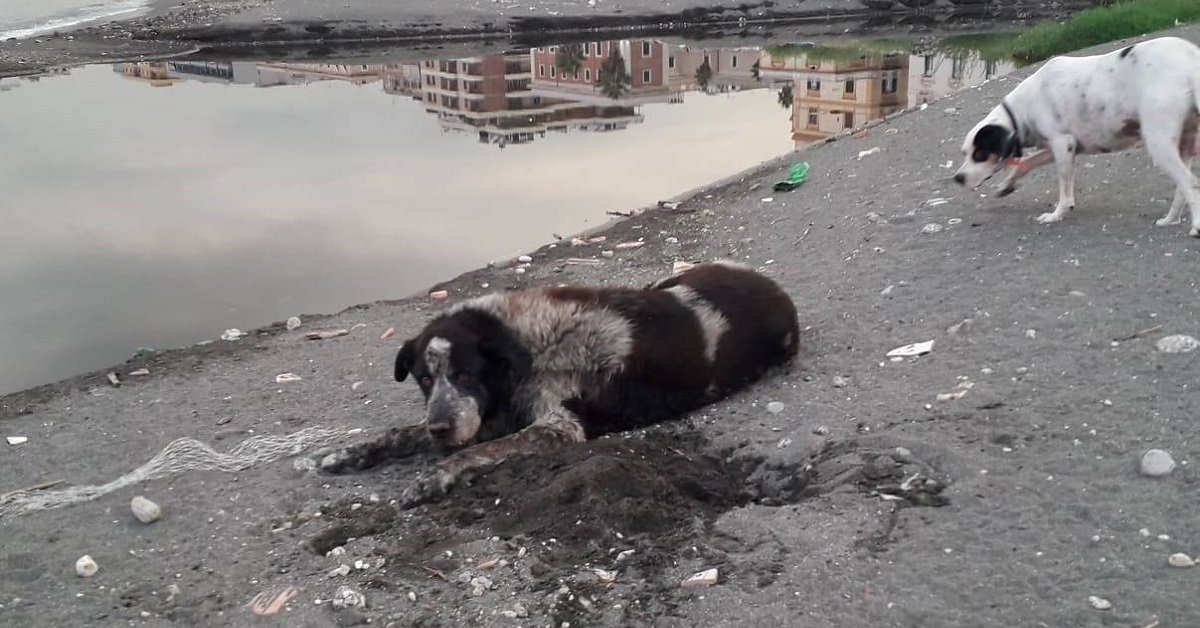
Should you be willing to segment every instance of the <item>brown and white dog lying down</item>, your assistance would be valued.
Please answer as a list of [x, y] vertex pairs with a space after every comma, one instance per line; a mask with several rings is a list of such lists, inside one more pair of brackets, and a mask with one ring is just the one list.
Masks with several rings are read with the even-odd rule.
[[369, 468], [391, 459], [440, 449], [451, 453], [405, 491], [402, 501], [410, 505], [433, 498], [512, 456], [532, 454], [613, 432], [646, 426], [676, 418], [755, 382], [765, 371], [793, 359], [798, 350], [798, 320], [794, 304], [776, 283], [747, 267], [724, 261], [699, 265], [642, 289], [568, 287], [540, 288], [487, 295], [460, 303], [434, 319], [415, 337], [404, 342], [395, 362], [395, 379], [402, 381], [412, 374], [426, 399], [425, 422], [389, 430], [378, 438], [331, 453], [321, 461], [322, 470], [335, 473]]

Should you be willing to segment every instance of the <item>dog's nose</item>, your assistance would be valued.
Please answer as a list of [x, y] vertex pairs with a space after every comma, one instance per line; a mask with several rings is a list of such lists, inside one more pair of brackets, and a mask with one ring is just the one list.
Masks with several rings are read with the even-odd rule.
[[953, 178], [955, 182], [961, 185], [965, 184], [966, 180], [966, 175], [963, 173], [956, 173]]
[[431, 436], [438, 438], [448, 435], [452, 430], [452, 424], [446, 421], [427, 422], [427, 429]]

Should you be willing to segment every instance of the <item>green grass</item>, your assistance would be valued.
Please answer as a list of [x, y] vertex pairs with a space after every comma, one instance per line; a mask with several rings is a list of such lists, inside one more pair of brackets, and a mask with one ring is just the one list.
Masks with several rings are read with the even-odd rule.
[[1127, 37], [1135, 36], [1172, 27], [1177, 21], [1184, 23], [1200, 20], [1200, 0], [1127, 0], [1106, 6], [1082, 11], [1066, 22], [1043, 22], [1019, 36], [1013, 44], [1011, 54], [1020, 61], [1030, 63], [1065, 53]]
[[976, 54], [985, 61], [994, 61], [1009, 60], [1014, 58], [1015, 42], [1020, 38], [1020, 33], [997, 33], [975, 34], [948, 36], [939, 41], [937, 45], [937, 49], [951, 53], [959, 53]]
[[851, 62], [872, 54], [901, 53], [910, 54], [918, 44], [919, 39], [898, 37], [863, 40], [855, 39], [848, 39], [813, 45], [809, 44], [787, 44], [771, 46], [767, 49], [773, 57], [783, 57], [805, 55], [807, 59], [814, 61], [842, 61]]

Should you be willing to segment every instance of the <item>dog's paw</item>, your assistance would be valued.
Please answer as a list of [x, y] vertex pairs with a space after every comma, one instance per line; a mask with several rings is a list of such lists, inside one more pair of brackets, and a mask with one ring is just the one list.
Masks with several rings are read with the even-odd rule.
[[1189, 231], [1189, 236], [1196, 238], [1200, 238], [1200, 227], [1192, 227]]
[[319, 463], [319, 467], [322, 472], [333, 474], [338, 474], [358, 470], [361, 466], [361, 458], [349, 449], [343, 449], [327, 455], [322, 458]]
[[1172, 219], [1170, 216], [1165, 216], [1155, 221], [1155, 226], [1171, 226], [1180, 224], [1182, 221], [1182, 217], [1177, 217]]
[[409, 508], [439, 499], [447, 494], [456, 482], [456, 477], [443, 469], [436, 469], [430, 472], [418, 475], [413, 481], [401, 494], [399, 498], [399, 505], [404, 508]]
[[1055, 223], [1061, 221], [1063, 217], [1056, 212], [1046, 212], [1037, 217], [1037, 222], [1043, 224]]
[[1002, 187], [996, 192], [996, 196], [1000, 198], [1007, 196], [1016, 191], [1016, 186], [1010, 185]]

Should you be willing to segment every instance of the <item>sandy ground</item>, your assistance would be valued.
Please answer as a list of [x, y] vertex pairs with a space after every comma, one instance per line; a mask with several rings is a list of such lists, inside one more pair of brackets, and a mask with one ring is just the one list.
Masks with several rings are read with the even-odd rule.
[[994, 2], [985, 7], [956, 7], [945, 0], [914, 13], [901, 7], [891, 12], [870, 11], [857, 0], [597, 0], [592, 4], [584, 0], [380, 0], [157, 0], [144, 16], [26, 40], [0, 42], [0, 77], [36, 73], [76, 64], [154, 59], [203, 51], [208, 56], [221, 53], [260, 57], [346, 58], [357, 53], [374, 56], [398, 54], [419, 45], [427, 57], [429, 48], [465, 40], [487, 40], [496, 45], [523, 46], [553, 43], [575, 36], [591, 38], [666, 35], [697, 37], [743, 36], [772, 37], [787, 25], [790, 34], [804, 37], [881, 29], [919, 30], [939, 25], [943, 28], [984, 23], [993, 29], [1005, 21], [1066, 16], [1074, 8], [1096, 4], [1097, 0], [1074, 0], [1070, 2]]
[[[153, 356], [115, 369], [126, 383], [115, 389], [101, 373], [0, 399], [0, 435], [28, 436], [26, 444], [0, 447], [1, 492], [56, 479], [77, 486], [108, 482], [146, 460], [172, 439], [192, 436], [224, 452], [248, 437], [320, 426], [339, 430], [341, 444], [420, 417], [419, 393], [389, 376], [396, 346], [442, 307], [489, 289], [567, 282], [639, 285], [666, 274], [674, 261], [731, 257], [762, 267], [795, 297], [805, 329], [804, 354], [795, 367], [684, 421], [511, 464], [440, 502], [401, 512], [391, 505], [421, 461], [350, 476], [324, 476], [295, 466], [314, 451], [232, 473], [195, 471], [144, 483], [58, 510], [0, 515], [0, 624], [18, 626], [155, 625], [613, 626], [1180, 626], [1200, 624], [1194, 571], [1167, 566], [1171, 553], [1200, 554], [1193, 459], [1200, 451], [1194, 353], [1160, 354], [1154, 342], [1164, 334], [1200, 334], [1194, 257], [1200, 248], [1183, 227], [1155, 228], [1172, 195], [1170, 183], [1140, 152], [1082, 160], [1078, 209], [1062, 224], [1043, 226], [1033, 220], [1054, 202], [1052, 172], [1039, 172], [1004, 200], [959, 191], [948, 181], [962, 136], [1027, 70], [877, 125], [863, 139], [844, 138], [685, 197], [681, 215], [655, 210], [613, 226], [602, 245], [543, 247], [523, 275], [510, 268], [481, 269], [446, 283], [447, 303], [421, 297], [359, 306], [288, 331], [280, 324], [239, 340]], [[1151, 446], [1170, 450], [1180, 465], [1164, 479], [1141, 476], [1136, 461]], [[768, 191], [788, 162], [801, 157], [812, 165], [810, 181], [790, 194]], [[297, 592], [273, 621], [255, 617], [248, 607], [256, 593]], [[163, 519], [145, 526], [131, 516], [128, 503], [143, 494], [162, 505]], [[933, 339], [933, 353], [892, 363], [884, 353], [903, 344]], [[335, 611], [329, 601], [345, 586], [366, 597], [365, 607]], [[709, 567], [721, 574], [712, 588], [682, 589], [680, 579]], [[86, 553], [100, 565], [93, 578], [76, 577], [72, 565]], [[352, 328], [340, 339], [305, 341], [306, 331]], [[604, 258], [600, 250], [640, 238], [647, 245]], [[596, 266], [568, 265], [566, 258], [595, 258]], [[956, 390], [967, 393], [947, 402], [935, 395]], [[898, 489], [916, 474], [916, 492]], [[275, 383], [287, 371], [301, 381]], [[1099, 611], [1089, 595], [1112, 603]], [[1200, 28], [1178, 31], [1198, 41]]]

